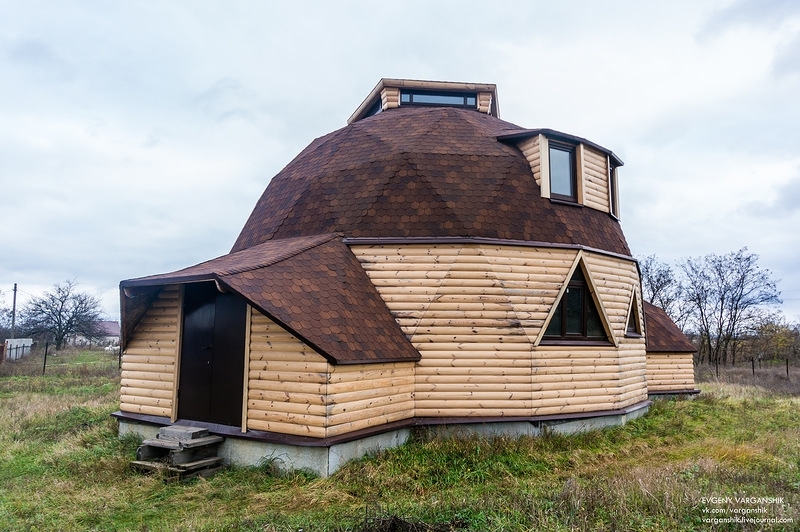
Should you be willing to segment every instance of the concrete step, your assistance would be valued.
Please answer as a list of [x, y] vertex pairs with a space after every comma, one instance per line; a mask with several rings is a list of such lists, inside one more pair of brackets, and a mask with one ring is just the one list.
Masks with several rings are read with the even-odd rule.
[[179, 450], [193, 448], [221, 443], [225, 439], [219, 436], [207, 436], [194, 439], [186, 440], [181, 440], [161, 438], [143, 440], [142, 445], [157, 447], [174, 450]]
[[222, 436], [209, 435], [207, 429], [177, 425], [162, 427], [156, 438], [143, 441], [137, 450], [136, 460], [131, 463], [132, 467], [143, 472], [159, 472], [169, 479], [177, 479], [181, 480], [198, 476], [208, 477], [212, 475], [222, 467], [222, 459], [216, 456], [219, 444], [225, 440]]

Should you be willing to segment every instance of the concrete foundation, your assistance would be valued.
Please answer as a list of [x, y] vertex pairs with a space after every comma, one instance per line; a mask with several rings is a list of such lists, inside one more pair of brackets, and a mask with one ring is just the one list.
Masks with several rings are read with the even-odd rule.
[[[411, 428], [401, 428], [326, 447], [291, 445], [266, 442], [255, 439], [229, 437], [219, 446], [218, 456], [222, 457], [225, 463], [246, 466], [258, 466], [269, 465], [281, 471], [307, 471], [321, 477], [327, 477], [350, 461], [371, 454], [403, 445], [410, 438]], [[549, 432], [567, 435], [621, 425], [646, 413], [649, 408], [649, 402], [636, 408], [620, 413], [581, 418], [507, 422], [445, 424], [428, 426], [435, 435], [462, 437], [477, 436], [482, 438], [536, 436]], [[145, 439], [154, 438], [159, 430], [158, 426], [124, 419], [120, 419], [119, 437], [134, 433]]]
[[[268, 465], [280, 471], [306, 471], [321, 477], [328, 477], [349, 461], [374, 453], [400, 446], [409, 439], [411, 428], [404, 428], [326, 447], [310, 447], [272, 443], [257, 440], [227, 437], [220, 446], [217, 455], [223, 458], [224, 463], [242, 466], [259, 466]], [[159, 427], [120, 419], [120, 437], [130, 434], [140, 435], [144, 439], [155, 438]]]

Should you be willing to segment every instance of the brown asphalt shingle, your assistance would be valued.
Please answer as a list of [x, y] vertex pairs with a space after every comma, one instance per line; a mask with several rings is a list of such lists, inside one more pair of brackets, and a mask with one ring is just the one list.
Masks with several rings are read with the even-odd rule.
[[215, 280], [244, 297], [253, 305], [308, 343], [332, 362], [339, 364], [419, 360], [420, 356], [402, 332], [356, 258], [338, 236], [331, 234], [272, 241], [191, 267], [171, 273], [124, 281], [122, 287], [152, 286], [192, 281]]
[[689, 341], [683, 333], [667, 314], [664, 310], [645, 301], [644, 306], [646, 325], [646, 352], [689, 352], [693, 353], [697, 351], [696, 347]]
[[274, 239], [338, 232], [347, 237], [480, 237], [587, 246], [628, 256], [630, 252], [618, 222], [607, 214], [590, 208], [556, 203], [542, 197], [526, 159], [512, 142], [501, 142], [496, 137], [526, 130], [502, 120], [470, 110], [450, 108], [401, 107], [364, 119], [316, 140], [274, 177], [258, 202], [233, 247], [237, 251]]

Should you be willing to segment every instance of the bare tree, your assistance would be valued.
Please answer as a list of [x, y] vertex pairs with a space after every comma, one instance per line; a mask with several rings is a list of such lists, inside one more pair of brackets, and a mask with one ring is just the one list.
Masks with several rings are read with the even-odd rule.
[[755, 329], [768, 306], [781, 303], [775, 281], [771, 277], [771, 272], [758, 266], [758, 256], [743, 249], [723, 255], [709, 254], [704, 257], [686, 259], [681, 265], [684, 276], [685, 297], [692, 307], [692, 320], [700, 337], [701, 343], [700, 357], [708, 356], [708, 363], [725, 363], [729, 360], [735, 365], [737, 343], [747, 332]]
[[797, 350], [800, 345], [800, 332], [798, 324], [789, 324], [780, 312], [765, 314], [757, 325], [755, 329], [742, 343], [743, 353], [757, 359], [772, 360], [791, 358], [796, 357]]
[[52, 291], [47, 292], [40, 297], [33, 298], [20, 312], [23, 328], [29, 335], [44, 335], [53, 339], [57, 350], [61, 348], [68, 336], [73, 335], [81, 335], [89, 339], [96, 338], [102, 335], [99, 323], [102, 319], [101, 304], [99, 300], [92, 295], [76, 291], [77, 283], [73, 280], [68, 280], [61, 284], [55, 284]]
[[664, 310], [681, 329], [685, 329], [691, 310], [684, 296], [684, 290], [682, 282], [677, 276], [670, 265], [659, 261], [655, 255], [649, 255], [639, 260], [642, 285], [643, 299]]
[[6, 307], [2, 303], [3, 300], [2, 295], [2, 291], [0, 291], [0, 342], [11, 337], [11, 324], [12, 320], [11, 313], [11, 309]]

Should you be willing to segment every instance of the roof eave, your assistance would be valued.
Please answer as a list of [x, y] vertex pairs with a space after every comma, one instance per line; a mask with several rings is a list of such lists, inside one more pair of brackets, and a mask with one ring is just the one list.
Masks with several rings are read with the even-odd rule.
[[624, 162], [612, 151], [602, 146], [587, 139], [559, 131], [547, 128], [536, 128], [523, 130], [512, 133], [497, 136], [497, 140], [503, 142], [523, 140], [541, 134], [547, 137], [574, 143], [580, 143], [589, 146], [602, 152], [610, 156], [615, 167], [623, 166]]

